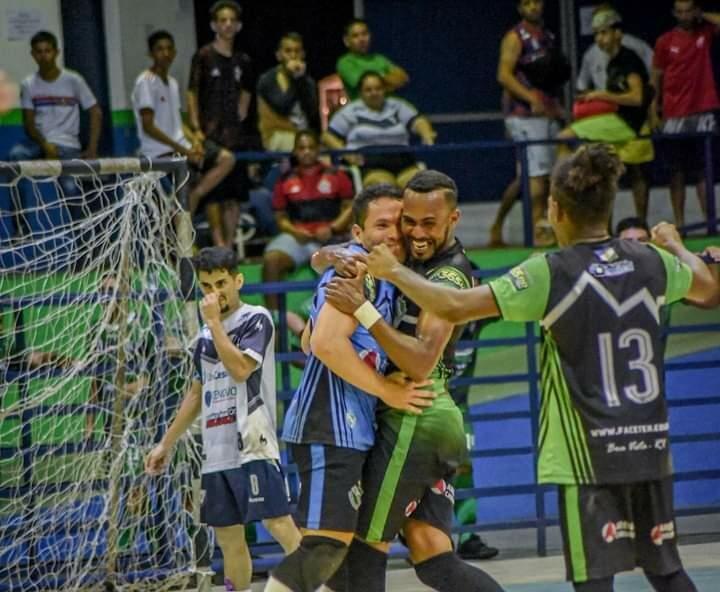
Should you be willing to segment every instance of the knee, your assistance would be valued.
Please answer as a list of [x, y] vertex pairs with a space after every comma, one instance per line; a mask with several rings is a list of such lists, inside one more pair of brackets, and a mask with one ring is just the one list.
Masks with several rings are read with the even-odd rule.
[[293, 260], [285, 253], [281, 251], [266, 251], [263, 256], [263, 265], [266, 270], [270, 270], [281, 273], [291, 271], [294, 266]]
[[453, 550], [450, 538], [442, 531], [425, 523], [409, 519], [404, 528], [403, 533], [410, 551], [411, 558], [414, 563], [419, 563], [428, 559]]
[[393, 185], [397, 185], [398, 181], [394, 175], [388, 171], [379, 169], [368, 171], [363, 177], [363, 186], [369, 186], [383, 183], [387, 183]]
[[234, 154], [229, 151], [225, 149], [221, 149], [218, 156], [218, 163], [222, 165], [225, 168], [232, 168], [235, 164], [236, 160]]

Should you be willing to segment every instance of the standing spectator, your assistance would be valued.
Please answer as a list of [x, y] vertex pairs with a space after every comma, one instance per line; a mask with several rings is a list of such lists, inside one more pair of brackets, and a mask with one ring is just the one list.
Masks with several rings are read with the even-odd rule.
[[[335, 237], [342, 236], [349, 228], [352, 214], [351, 201], [353, 194], [352, 183], [345, 173], [322, 163], [319, 159], [319, 142], [316, 133], [305, 129], [296, 135], [293, 153], [298, 165], [280, 178], [275, 185], [272, 204], [276, 214], [277, 225], [281, 233], [266, 246], [263, 264], [263, 282], [280, 281], [293, 269], [308, 262], [315, 251]], [[266, 301], [268, 308], [277, 310], [277, 297], [268, 294]]]
[[[161, 30], [153, 33], [148, 39], [148, 47], [153, 64], [138, 76], [131, 98], [135, 115], [141, 154], [151, 158], [167, 156], [177, 153], [186, 156], [192, 166], [203, 174], [189, 193], [189, 207], [191, 214], [195, 211], [203, 198], [211, 191], [233, 170], [235, 160], [230, 152], [183, 125], [180, 110], [180, 97], [177, 81], [168, 73], [176, 55], [174, 40], [170, 33]], [[216, 243], [222, 244], [221, 235], [213, 236]]]
[[[651, 125], [661, 128], [664, 134], [677, 134], [714, 131], [716, 127], [714, 111], [720, 108], [720, 99], [718, 95], [711, 57], [711, 46], [719, 30], [720, 14], [703, 13], [695, 0], [676, 0], [674, 4], [674, 15], [678, 24], [674, 29], [660, 36], [656, 43], [652, 77], [652, 83], [657, 93], [651, 108]], [[692, 175], [696, 181], [697, 192], [702, 212], [706, 213], [706, 188], [701, 169], [704, 158], [701, 141], [693, 139], [668, 141], [668, 147], [673, 170], [670, 183], [672, 206], [677, 226], [682, 228], [685, 223], [684, 213], [686, 174]], [[662, 105], [662, 127], [660, 121], [659, 105]]]
[[[576, 89], [581, 92], [592, 90], [605, 90], [607, 86], [607, 67], [609, 60], [608, 54], [601, 49], [597, 43], [593, 43], [583, 54], [580, 71], [576, 80]], [[622, 39], [622, 45], [636, 53], [641, 59], [649, 72], [651, 72], [654, 52], [652, 48], [644, 40], [625, 32]], [[622, 22], [620, 16], [610, 3], [602, 3], [593, 10], [593, 17], [600, 12], [613, 12], [617, 15], [618, 23]]]
[[288, 152], [293, 149], [296, 132], [306, 129], [318, 131], [320, 127], [316, 83], [307, 73], [302, 37], [298, 33], [292, 32], [284, 35], [280, 40], [276, 53], [279, 64], [260, 76], [257, 87], [259, 126], [263, 145], [267, 150]]
[[[497, 78], [503, 89], [503, 108], [507, 132], [514, 141], [543, 140], [554, 138], [560, 128], [557, 121], [562, 115], [559, 97], [562, 86], [569, 78], [569, 65], [558, 49], [554, 34], [543, 26], [543, 0], [517, 0], [517, 8], [522, 20], [504, 36], [501, 44]], [[545, 204], [549, 186], [549, 175], [555, 159], [555, 149], [553, 145], [531, 145], [527, 149], [532, 205], [532, 221], [534, 229], [534, 242], [536, 246], [547, 246], [554, 241], [551, 229], [544, 218]], [[520, 163], [518, 163], [518, 174], [504, 192], [499, 210], [491, 229], [491, 246], [502, 245], [502, 227], [505, 219], [520, 193]]]
[[[405, 100], [394, 97], [386, 97], [385, 81], [377, 72], [365, 72], [359, 82], [361, 98], [351, 102], [335, 113], [330, 121], [328, 129], [323, 135], [323, 141], [329, 148], [337, 150], [343, 149], [356, 150], [368, 147], [401, 147], [409, 145], [411, 132], [419, 136], [424, 145], [434, 145], [436, 134], [427, 118], [419, 114], [416, 108]], [[413, 153], [393, 151], [387, 155], [378, 152], [345, 156], [347, 161], [362, 168], [364, 186], [382, 183], [388, 183], [403, 188], [419, 169]]]
[[[645, 65], [636, 52], [624, 46], [620, 15], [614, 10], [597, 11], [592, 21], [596, 43], [609, 58], [606, 74], [607, 90], [595, 90], [585, 93], [579, 100], [578, 107], [590, 106], [597, 101], [605, 112], [581, 118], [560, 133], [560, 137], [581, 139], [614, 144], [622, 161], [627, 167], [631, 180], [637, 215], [641, 218], [647, 217], [649, 189], [647, 179], [642, 165], [655, 159], [652, 142], [647, 139], [638, 139], [638, 134], [650, 131], [647, 125], [648, 111], [653, 92], [649, 84], [649, 74]], [[562, 152], [569, 152], [569, 147], [565, 145]]]
[[[71, 70], [58, 67], [57, 62], [59, 51], [56, 35], [46, 31], [40, 31], [31, 38], [31, 54], [38, 66], [38, 71], [25, 79], [21, 85], [21, 103], [24, 127], [30, 141], [14, 146], [10, 153], [11, 160], [24, 160], [41, 158], [56, 159], [86, 158], [91, 159], [96, 158], [102, 122], [102, 112], [92, 92], [81, 75]], [[90, 134], [86, 150], [82, 151], [79, 137], [80, 119], [79, 107], [89, 111], [90, 117]]]
[[376, 53], [370, 53], [371, 36], [367, 22], [360, 19], [353, 19], [344, 29], [343, 42], [349, 51], [338, 59], [336, 70], [342, 80], [346, 92], [350, 101], [357, 99], [360, 94], [360, 82], [362, 75], [369, 71], [376, 72], [382, 76], [387, 91], [391, 93], [404, 86], [408, 83], [409, 77], [406, 71], [382, 54]]
[[[189, 125], [194, 134], [202, 141], [208, 139], [232, 152], [247, 150], [250, 146], [250, 135], [246, 126], [247, 117], [256, 81], [249, 56], [235, 48], [235, 37], [242, 27], [240, 5], [231, 0], [221, 0], [214, 3], [210, 9], [211, 27], [216, 35], [212, 42], [200, 48], [193, 56], [187, 95]], [[239, 162], [222, 185], [207, 198], [205, 209], [215, 245], [232, 244], [240, 214], [240, 203], [248, 200], [249, 181], [247, 162]]]

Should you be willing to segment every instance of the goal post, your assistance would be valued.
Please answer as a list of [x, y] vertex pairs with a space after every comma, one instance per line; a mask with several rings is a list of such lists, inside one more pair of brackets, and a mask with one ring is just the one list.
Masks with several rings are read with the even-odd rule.
[[192, 248], [192, 227], [183, 202], [188, 169], [184, 159], [123, 158], [91, 160], [0, 162], [0, 590], [91, 590], [100, 586], [144, 590], [162, 590], [184, 586], [196, 569], [197, 551], [193, 543], [197, 527], [199, 449], [192, 438], [181, 439], [165, 475], [148, 477], [143, 470], [144, 457], [165, 431], [190, 382], [192, 362], [188, 353], [198, 326], [194, 307], [182, 297], [188, 293], [188, 259]]

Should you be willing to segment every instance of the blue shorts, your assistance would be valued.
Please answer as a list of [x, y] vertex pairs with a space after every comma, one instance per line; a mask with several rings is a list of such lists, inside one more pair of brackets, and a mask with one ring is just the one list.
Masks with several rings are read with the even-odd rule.
[[201, 485], [204, 493], [201, 511], [201, 521], [213, 527], [224, 527], [254, 522], [290, 514], [288, 489], [286, 479], [278, 462], [270, 460], [259, 460], [246, 463], [239, 468], [203, 474], [201, 478]]

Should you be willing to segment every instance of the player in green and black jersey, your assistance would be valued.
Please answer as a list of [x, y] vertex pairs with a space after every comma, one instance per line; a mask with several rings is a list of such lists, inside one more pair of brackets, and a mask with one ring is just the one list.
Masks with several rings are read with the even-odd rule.
[[370, 274], [391, 281], [424, 310], [456, 323], [493, 316], [516, 321], [541, 320], [543, 339], [541, 354], [542, 397], [539, 437], [539, 482], [560, 485], [560, 512], [568, 577], [581, 592], [611, 592], [614, 574], [640, 565], [656, 590], [675, 592], [696, 590], [679, 561], [672, 500], [672, 471], [668, 446], [668, 417], [665, 399], [660, 314], [660, 307], [686, 297], [708, 305], [718, 298], [718, 286], [704, 262], [685, 248], [675, 227], [664, 222], [653, 229], [654, 246], [614, 239], [607, 234], [609, 216], [622, 166], [611, 148], [599, 144], [581, 147], [571, 158], [559, 164], [554, 173], [549, 208], [551, 221], [562, 250], [542, 256], [534, 257], [487, 285], [469, 290], [450, 290], [432, 284], [398, 263], [380, 246], [367, 258]]
[[[358, 537], [371, 544], [354, 543], [349, 552], [348, 569], [352, 589], [376, 589], [384, 580], [388, 544], [402, 529], [419, 579], [432, 588], [442, 591], [471, 590], [494, 592], [502, 589], [487, 574], [462, 562], [453, 551], [451, 533], [454, 505], [454, 490], [448, 480], [468, 456], [462, 413], [448, 392], [448, 381], [453, 374], [454, 350], [462, 329], [418, 307], [415, 302], [402, 295], [398, 299], [393, 326], [381, 319], [374, 319], [368, 328], [394, 365], [401, 379], [428, 380], [437, 397], [431, 406], [415, 417], [386, 408], [377, 410], [378, 432], [363, 473], [363, 497], [358, 526]], [[457, 187], [452, 179], [436, 171], [421, 171], [410, 181], [404, 191], [401, 228], [411, 266], [417, 274], [433, 283], [457, 290], [469, 289], [473, 285], [471, 264], [453, 233], [460, 215], [457, 205]], [[326, 289], [327, 300], [342, 311], [356, 316], [361, 323], [366, 323], [359, 311], [368, 307], [362, 289], [363, 277], [352, 280], [334, 279]], [[337, 577], [327, 583], [331, 589], [337, 589]]]

